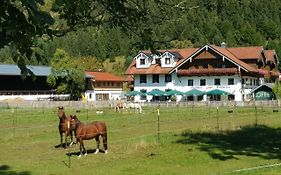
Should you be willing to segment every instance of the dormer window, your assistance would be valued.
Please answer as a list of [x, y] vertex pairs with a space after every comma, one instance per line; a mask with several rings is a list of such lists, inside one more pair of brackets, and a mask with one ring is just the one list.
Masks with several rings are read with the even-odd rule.
[[171, 58], [170, 57], [166, 57], [165, 60], [165, 64], [171, 64]]
[[156, 64], [161, 65], [161, 60], [160, 59], [156, 59], [155, 62]]
[[151, 65], [152, 61], [146, 54], [143, 53], [139, 53], [141, 54], [137, 55], [135, 59], [136, 59], [136, 68], [147, 68]]
[[175, 61], [176, 59], [174, 55], [169, 52], [165, 52], [165, 53], [161, 55], [161, 67], [174, 67], [176, 65], [176, 61]]
[[145, 65], [145, 58], [141, 58], [140, 61], [140, 65]]

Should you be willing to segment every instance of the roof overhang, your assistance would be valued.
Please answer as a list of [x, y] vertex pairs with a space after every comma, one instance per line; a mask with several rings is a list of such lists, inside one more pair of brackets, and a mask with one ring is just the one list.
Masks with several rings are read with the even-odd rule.
[[268, 84], [262, 84], [257, 87], [251, 90], [250, 93], [251, 95], [253, 93], [262, 87], [265, 86], [271, 89], [272, 89], [272, 85]]
[[213, 51], [217, 53], [223, 57], [237, 66], [240, 67], [247, 72], [249, 72], [249, 70], [243, 66], [238, 63], [234, 61], [230, 58], [225, 55], [216, 49], [214, 48], [210, 45], [206, 45], [200, 48], [196, 51], [184, 61], [175, 67], [171, 70], [170, 70], [169, 74], [170, 73], [174, 71], [180, 67], [181, 66], [188, 61], [190, 61], [193, 57], [199, 53], [204, 50], [212, 49]]

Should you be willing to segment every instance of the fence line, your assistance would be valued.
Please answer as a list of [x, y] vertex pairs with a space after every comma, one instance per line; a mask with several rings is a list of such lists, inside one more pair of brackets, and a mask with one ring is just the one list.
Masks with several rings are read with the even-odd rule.
[[[83, 109], [87, 109], [110, 108], [114, 108], [114, 103], [115, 105], [116, 101], [85, 101], [87, 102], [81, 101], [0, 101], [0, 108], [33, 108], [35, 109], [40, 108], [45, 109], [51, 108], [55, 108], [59, 106], [63, 106], [76, 109], [76, 110]], [[272, 107], [280, 107], [281, 105], [281, 104], [280, 100], [270, 100], [266, 101], [243, 101], [239, 102], [233, 101], [196, 101], [198, 102], [190, 101], [186, 101], [174, 102], [170, 101], [148, 102], [142, 102], [141, 104], [142, 106], [163, 107], [170, 107], [195, 106], [203, 106], [201, 107], [207, 106], [211, 106], [232, 107], [241, 106], [239, 107], [255, 106], [259, 107], [263, 106]]]
[[[175, 128], [167, 128], [170, 122], [178, 123], [182, 123], [184, 120], [187, 124], [192, 123], [197, 120], [201, 121], [206, 120], [207, 122], [211, 120], [216, 120], [216, 114], [214, 109], [215, 105], [211, 106], [212, 108], [212, 113], [211, 117], [202, 116], [198, 116], [194, 117], [189, 115], [190, 118], [185, 118], [181, 116], [180, 120], [176, 117], [172, 120], [167, 116], [164, 117], [164, 121], [162, 117], [164, 113], [171, 113], [175, 115], [177, 104], [173, 103], [175, 109], [167, 109], [166, 104], [161, 104], [160, 109], [163, 109], [160, 112], [160, 125], [161, 130], [159, 132], [160, 135], [162, 134], [169, 133], [173, 132], [173, 133], [182, 131], [185, 129], [189, 129], [190, 125], [182, 126]], [[136, 140], [143, 138], [147, 140], [152, 136], [155, 141], [154, 143], [157, 143], [157, 129], [156, 122], [157, 124], [156, 118], [157, 114], [155, 109], [159, 104], [157, 103], [153, 103], [154, 106], [150, 109], [146, 111], [156, 114], [148, 121], [144, 121], [140, 124], [137, 123], [138, 118], [132, 118], [135, 120], [135, 124], [131, 127], [111, 130], [107, 133], [110, 133], [124, 131], [142, 128], [144, 125], [148, 125], [155, 124], [154, 126], [152, 125], [148, 133], [144, 133], [139, 135], [133, 134], [135, 135], [128, 135], [124, 138], [118, 138], [108, 142], [110, 147], [111, 143], [112, 144], [120, 143], [125, 141]], [[235, 123], [231, 128], [226, 126], [230, 123], [223, 120], [232, 116], [223, 116], [220, 114], [221, 119], [224, 119], [219, 121], [221, 125], [225, 126], [229, 129], [233, 129], [233, 127], [241, 126], [241, 123], [239, 122], [239, 118], [235, 118]], [[255, 106], [245, 106], [249, 108], [252, 115], [246, 116], [248, 120], [245, 122], [248, 124], [254, 124], [254, 120], [255, 114]], [[33, 129], [37, 129], [47, 127], [53, 127], [58, 125], [56, 124], [41, 125], [34, 127], [28, 127], [16, 128], [21, 125], [15, 124], [16, 130]], [[119, 115], [119, 116], [115, 118], [106, 118], [105, 121], [108, 121], [118, 119], [125, 119], [123, 118], [131, 119], [130, 116], [122, 116], [118, 113], [115, 113]], [[54, 150], [56, 149], [47, 149], [49, 150], [44, 152], [44, 156], [48, 155], [57, 154]], [[207, 130], [204, 127], [206, 123], [200, 123], [195, 127], [202, 131]], [[212, 122], [207, 124], [212, 131], [216, 127], [216, 123]], [[79, 152], [79, 147], [78, 146], [74, 147], [71, 147], [68, 151], [75, 152]], [[135, 142], [132, 143], [128, 142], [131, 146], [139, 143]], [[85, 117], [87, 111], [82, 111], [83, 116]], [[177, 113], [182, 114], [184, 110], [180, 111], [182, 112], [177, 111]], [[48, 140], [55, 140], [55, 136]], [[62, 151], [63, 154], [67, 154], [67, 151]], [[180, 107], [185, 107], [183, 103], [177, 106], [183, 105]], [[160, 143], [161, 143], [161, 139], [166, 139], [160, 136]], [[202, 106], [195, 106], [195, 111], [197, 107], [199, 108]], [[10, 127], [10, 129], [14, 129], [14, 127]], [[221, 126], [221, 129], [226, 128]], [[26, 158], [31, 160], [33, 158]], [[266, 107], [272, 107], [271, 105]], [[0, 131], [2, 129], [0, 126]], [[56, 140], [60, 137], [58, 136]], [[129, 147], [125, 149], [129, 149]], [[134, 116], [140, 116], [136, 115]], [[29, 148], [32, 149], [32, 147]], [[4, 128], [7, 129], [9, 128]]]

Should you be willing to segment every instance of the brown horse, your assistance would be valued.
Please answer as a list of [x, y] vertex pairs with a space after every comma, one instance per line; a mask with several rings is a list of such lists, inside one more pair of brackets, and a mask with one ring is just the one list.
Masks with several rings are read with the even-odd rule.
[[70, 145], [74, 144], [73, 143], [73, 134], [74, 130], [75, 129], [71, 128], [70, 124], [71, 118], [70, 116], [67, 117], [64, 111], [64, 107], [60, 106], [59, 108], [58, 106], [58, 110], [57, 114], [60, 120], [59, 123], [58, 130], [59, 128], [60, 137], [60, 141], [61, 145], [60, 145], [62, 148], [63, 144], [62, 142], [63, 138], [63, 134], [65, 134], [65, 142], [64, 147], [66, 148], [68, 147], [67, 142], [67, 138], [69, 134], [71, 137], [71, 141]]
[[87, 155], [87, 150], [85, 149], [83, 140], [89, 140], [95, 138], [97, 144], [97, 148], [95, 152], [96, 155], [99, 151], [99, 147], [100, 143], [99, 136], [102, 136], [104, 149], [105, 149], [105, 154], [107, 154], [107, 128], [105, 123], [100, 121], [96, 121], [91, 123], [85, 124], [81, 123], [76, 116], [76, 115], [72, 116], [71, 117], [71, 127], [75, 128], [76, 139], [80, 144], [80, 153], [78, 157], [82, 157], [81, 156], [84, 150], [85, 154], [83, 155]]

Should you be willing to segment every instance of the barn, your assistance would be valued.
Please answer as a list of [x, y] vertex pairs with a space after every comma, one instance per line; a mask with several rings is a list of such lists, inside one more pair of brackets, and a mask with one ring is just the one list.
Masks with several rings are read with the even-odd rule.
[[55, 94], [55, 90], [50, 87], [47, 83], [46, 81], [47, 77], [51, 72], [51, 67], [43, 66], [34, 66], [28, 65], [27, 68], [29, 69], [35, 74], [36, 78], [34, 81], [31, 76], [27, 76], [27, 78], [26, 79], [22, 79], [21, 75], [21, 71], [17, 65], [9, 64], [0, 64], [0, 82], [1, 80], [0, 89], [0, 100], [9, 99], [15, 99], [34, 100], [38, 100], [48, 98], [53, 98]]

